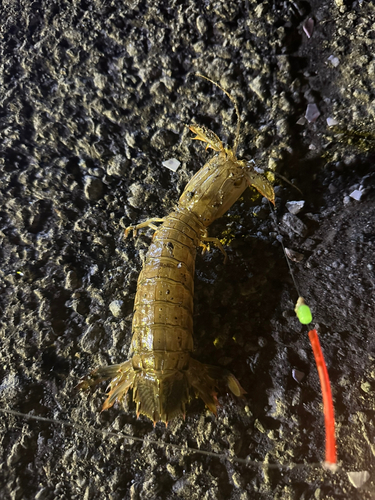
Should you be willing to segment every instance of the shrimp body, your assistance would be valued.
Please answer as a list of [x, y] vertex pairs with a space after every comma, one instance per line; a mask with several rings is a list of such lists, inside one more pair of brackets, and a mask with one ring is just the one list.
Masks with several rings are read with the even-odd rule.
[[[185, 415], [185, 405], [189, 401], [192, 390], [202, 399], [210, 410], [216, 414], [217, 401], [215, 389], [225, 383], [237, 397], [245, 393], [238, 381], [229, 371], [213, 366], [200, 363], [191, 356], [193, 349], [193, 306], [196, 247], [202, 246], [204, 251], [213, 243], [225, 253], [220, 241], [207, 235], [207, 227], [229, 209], [241, 195], [247, 186], [252, 186], [274, 203], [273, 188], [266, 178], [256, 172], [247, 163], [236, 158], [235, 151], [224, 147], [218, 137], [210, 130], [194, 125], [189, 128], [198, 135], [194, 138], [206, 143], [218, 153], [196, 173], [185, 188], [174, 211], [163, 219], [153, 219], [127, 229], [126, 234], [148, 226], [156, 230], [138, 280], [132, 327], [133, 334], [129, 359], [121, 364], [98, 368], [79, 384], [79, 388], [85, 388], [110, 378], [110, 391], [103, 407], [103, 411], [123, 398], [129, 389], [133, 387], [133, 398], [137, 406], [137, 415], [144, 414], [155, 422], [160, 421], [166, 422], [177, 415]], [[163, 223], [159, 226], [154, 225], [155, 221]]]
[[189, 387], [195, 384], [195, 376], [190, 364], [190, 354], [193, 349], [193, 307], [195, 260], [196, 253], [203, 227], [199, 220], [183, 209], [178, 209], [165, 218], [164, 222], [155, 233], [138, 280], [132, 327], [133, 336], [131, 344], [132, 360], [132, 368], [135, 372], [133, 395], [137, 405], [137, 413], [144, 413], [155, 421], [160, 420], [167, 422], [171, 418], [185, 412], [185, 404], [189, 398]]

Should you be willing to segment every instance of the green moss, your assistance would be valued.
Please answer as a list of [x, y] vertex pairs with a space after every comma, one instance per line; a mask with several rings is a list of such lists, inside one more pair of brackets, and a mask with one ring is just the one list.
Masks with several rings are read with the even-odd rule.
[[332, 127], [331, 131], [336, 135], [327, 137], [329, 140], [337, 142], [344, 145], [354, 147], [364, 152], [369, 152], [375, 150], [375, 133], [371, 131], [350, 130], [346, 129], [342, 129], [338, 127]]

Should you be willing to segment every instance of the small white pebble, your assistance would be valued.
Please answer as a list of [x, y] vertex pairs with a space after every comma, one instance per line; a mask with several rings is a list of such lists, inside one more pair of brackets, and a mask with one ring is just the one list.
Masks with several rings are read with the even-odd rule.
[[340, 63], [339, 59], [336, 57], [332, 55], [328, 57], [328, 61], [335, 67], [337, 67]]
[[289, 260], [296, 262], [300, 262], [304, 259], [304, 255], [291, 249], [285, 247], [285, 253]]
[[308, 104], [307, 107], [305, 115], [305, 117], [309, 123], [312, 123], [316, 121], [320, 115], [320, 113], [316, 104], [314, 103], [310, 104]]
[[173, 158], [162, 162], [162, 165], [170, 170], [174, 172], [176, 172], [180, 165], [180, 163], [177, 159]]
[[302, 126], [305, 125], [306, 121], [307, 120], [303, 117], [302, 117], [295, 123]]
[[331, 117], [328, 117], [326, 120], [328, 126], [331, 127], [337, 125], [338, 125], [338, 121], [335, 119]]
[[293, 379], [297, 382], [301, 382], [302, 380], [305, 376], [304, 372], [298, 371], [300, 370], [293, 369], [292, 371], [292, 375]]
[[314, 20], [311, 18], [309, 18], [303, 25], [303, 30], [309, 39], [312, 35], [314, 30]]
[[304, 200], [299, 200], [301, 201], [290, 201], [286, 203], [286, 207], [289, 212], [295, 215], [301, 211], [304, 206], [305, 202]]
[[122, 311], [123, 301], [121, 300], [114, 300], [109, 304], [109, 308], [114, 317], [119, 317], [122, 315]]
[[347, 472], [347, 473], [349, 480], [355, 488], [360, 488], [364, 483], [368, 481], [370, 475], [368, 471], [362, 471], [358, 472]]
[[349, 194], [349, 196], [357, 201], [360, 201], [362, 197], [363, 193], [363, 191], [357, 189], [353, 191]]

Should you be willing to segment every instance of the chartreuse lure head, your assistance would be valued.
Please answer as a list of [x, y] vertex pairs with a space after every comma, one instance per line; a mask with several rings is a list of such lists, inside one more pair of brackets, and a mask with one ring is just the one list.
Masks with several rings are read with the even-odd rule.
[[312, 316], [310, 308], [306, 305], [304, 299], [301, 297], [299, 297], [295, 307], [295, 312], [299, 320], [302, 324], [307, 325], [311, 323], [312, 321]]

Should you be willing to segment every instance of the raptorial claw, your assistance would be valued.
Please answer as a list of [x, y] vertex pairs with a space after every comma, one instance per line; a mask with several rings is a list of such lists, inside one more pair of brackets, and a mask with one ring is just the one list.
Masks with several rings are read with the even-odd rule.
[[198, 140], [207, 143], [206, 149], [211, 148], [218, 152], [224, 152], [225, 149], [221, 141], [217, 135], [213, 132], [205, 127], [196, 125], [192, 125], [188, 128], [197, 135], [192, 140]]
[[248, 184], [256, 189], [259, 193], [270, 201], [275, 206], [275, 195], [273, 187], [271, 183], [262, 175], [254, 171], [245, 173]]

